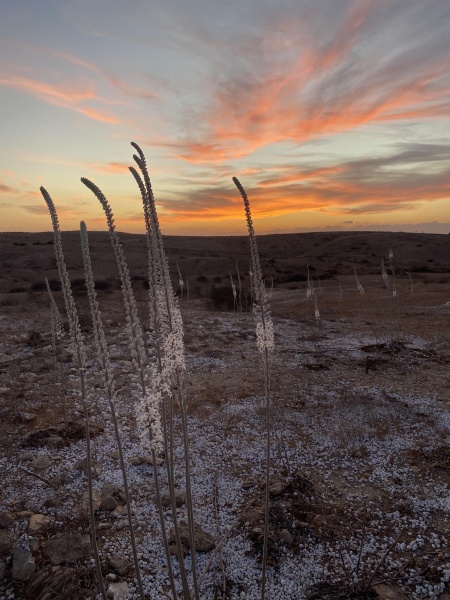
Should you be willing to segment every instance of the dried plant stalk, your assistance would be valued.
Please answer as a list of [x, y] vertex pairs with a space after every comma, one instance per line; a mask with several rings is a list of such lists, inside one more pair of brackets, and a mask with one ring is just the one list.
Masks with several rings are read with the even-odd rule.
[[49, 210], [53, 226], [55, 254], [69, 323], [70, 335], [75, 352], [81, 387], [81, 395], [85, 424], [86, 450], [86, 459], [88, 486], [88, 495], [89, 515], [92, 543], [97, 576], [102, 598], [108, 600], [103, 580], [96, 536], [93, 494], [91, 447], [89, 423], [89, 413], [87, 399], [85, 375], [85, 351], [77, 311], [73, 297], [69, 277], [65, 263], [61, 239], [61, 235], [57, 213], [53, 201], [45, 188], [41, 186], [40, 190]]
[[81, 243], [86, 283], [93, 325], [94, 336], [98, 362], [102, 368], [106, 392], [110, 409], [119, 455], [119, 460], [122, 473], [130, 535], [132, 552], [139, 592], [142, 600], [145, 598], [138, 558], [131, 508], [131, 495], [129, 491], [128, 480], [123, 451], [120, 430], [115, 407], [116, 393], [115, 382], [102, 321], [96, 294], [89, 247], [87, 228], [85, 222], [80, 222], [80, 229]]
[[265, 599], [267, 559], [268, 552], [270, 493], [270, 465], [271, 447], [270, 443], [271, 407], [271, 354], [274, 348], [274, 340], [273, 323], [270, 313], [270, 308], [261, 269], [259, 256], [248, 197], [244, 189], [237, 178], [233, 176], [233, 180], [243, 199], [249, 236], [254, 289], [254, 303], [253, 308], [256, 318], [256, 341], [257, 347], [262, 356], [264, 376], [266, 427], [266, 463], [265, 486], [265, 514], [263, 548], [261, 590], [261, 600]]

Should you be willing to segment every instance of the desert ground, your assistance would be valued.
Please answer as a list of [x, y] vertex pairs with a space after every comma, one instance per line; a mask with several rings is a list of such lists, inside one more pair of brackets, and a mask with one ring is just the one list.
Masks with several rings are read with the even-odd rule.
[[[271, 371], [272, 414], [268, 599], [338, 600], [378, 598], [384, 600], [450, 598], [450, 398], [449, 394], [450, 236], [419, 233], [329, 232], [262, 236], [257, 239], [274, 322], [275, 340]], [[59, 360], [53, 354], [50, 302], [44, 281], [47, 277], [62, 315], [64, 310], [50, 233], [1, 233], [0, 238], [0, 448], [0, 599], [94, 599], [97, 593], [85, 497], [87, 483], [83, 417], [79, 397], [79, 378], [66, 331]], [[194, 513], [208, 543], [197, 553], [202, 599], [259, 599], [260, 591], [265, 455], [264, 389], [261, 361], [255, 343], [255, 325], [251, 309], [248, 239], [236, 237], [164, 237], [175, 292], [179, 295], [185, 333], [186, 379]], [[136, 436], [134, 407], [130, 397], [131, 359], [124, 328], [125, 320], [119, 281], [107, 233], [90, 233], [91, 256], [119, 394], [118, 406], [133, 503], [134, 523], [147, 598], [171, 598], [157, 515], [152, 467]], [[94, 461], [94, 486], [97, 492], [96, 533], [109, 597], [137, 599], [117, 451], [102, 379], [93, 351], [93, 334], [85, 288], [78, 232], [64, 232], [63, 248], [88, 352], [87, 378]], [[143, 324], [147, 317], [147, 253], [144, 235], [120, 234]], [[181, 444], [175, 444], [177, 486], [185, 490]], [[178, 509], [181, 522], [186, 518], [184, 503]], [[387, 270], [387, 282], [381, 276], [381, 259]], [[178, 575], [178, 558], [173, 556], [174, 571]], [[188, 572], [191, 567], [189, 552], [185, 559]], [[164, 459], [159, 468], [164, 483]], [[234, 300], [231, 279], [238, 293]], [[165, 516], [170, 530], [170, 509]]]

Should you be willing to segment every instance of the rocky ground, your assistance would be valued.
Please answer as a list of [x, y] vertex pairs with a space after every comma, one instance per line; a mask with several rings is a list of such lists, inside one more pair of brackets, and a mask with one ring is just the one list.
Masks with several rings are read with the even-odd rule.
[[[317, 289], [317, 307], [307, 301], [305, 290], [275, 290], [272, 297], [276, 342], [272, 373], [272, 466], [268, 586], [270, 599], [395, 599], [449, 598], [450, 558], [448, 517], [450, 510], [450, 403], [448, 393], [448, 288], [444, 284], [401, 281], [395, 298], [382, 285], [381, 276], [362, 279], [366, 294], [361, 297], [351, 278]], [[48, 305], [45, 294], [2, 295], [0, 351], [1, 468], [0, 517], [0, 599], [94, 598], [96, 588], [86, 508], [85, 442], [77, 372], [66, 340], [61, 364], [54, 366]], [[205, 311], [203, 302], [183, 300], [192, 478], [195, 516], [203, 534], [198, 540], [202, 598], [259, 599], [263, 509], [265, 439], [262, 378], [251, 313]], [[100, 298], [119, 389], [119, 409], [132, 496], [139, 555], [148, 599], [170, 598], [167, 573], [158, 526], [152, 464], [136, 437], [129, 390], [131, 367], [118, 291]], [[118, 456], [100, 374], [90, 353], [88, 375], [94, 445], [97, 539], [110, 598], [137, 598]], [[178, 425], [176, 429], [177, 485], [181, 492], [185, 490]], [[78, 298], [88, 345], [93, 341], [84, 299]], [[184, 521], [186, 508], [180, 495], [179, 517]], [[163, 485], [166, 477], [163, 460], [158, 467]], [[169, 509], [165, 518], [170, 529], [171, 519]], [[178, 575], [177, 557], [172, 560]]]

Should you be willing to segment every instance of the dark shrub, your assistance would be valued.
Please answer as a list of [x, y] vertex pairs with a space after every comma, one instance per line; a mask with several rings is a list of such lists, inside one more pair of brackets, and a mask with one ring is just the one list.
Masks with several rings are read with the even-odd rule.
[[31, 291], [35, 292], [39, 292], [46, 291], [47, 289], [45, 281], [38, 281], [31, 284], [30, 289]]
[[218, 285], [211, 288], [210, 296], [210, 300], [212, 305], [214, 309], [219, 310], [226, 311], [230, 311], [234, 310], [234, 299], [232, 290], [231, 286]]
[[104, 280], [98, 280], [96, 281], [95, 282], [95, 289], [98, 291], [102, 291], [109, 290], [111, 286], [110, 286], [109, 282], [108, 282]]

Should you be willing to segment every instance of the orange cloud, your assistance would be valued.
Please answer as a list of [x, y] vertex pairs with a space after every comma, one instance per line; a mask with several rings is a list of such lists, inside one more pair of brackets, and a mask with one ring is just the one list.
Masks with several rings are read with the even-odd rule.
[[[423, 144], [400, 147], [400, 151], [389, 156], [371, 159], [362, 159], [339, 164], [320, 167], [300, 168], [295, 165], [272, 167], [270, 175], [260, 172], [246, 175], [249, 179], [239, 176], [251, 200], [253, 215], [257, 218], [276, 217], [309, 211], [326, 212], [332, 214], [370, 214], [391, 212], [397, 210], [411, 210], [424, 203], [450, 197], [450, 146]], [[175, 200], [160, 199], [161, 213], [167, 223], [185, 222], [227, 221], [242, 218], [243, 210], [239, 195], [230, 185], [221, 187], [201, 186]]]
[[0, 76], [0, 84], [14, 89], [18, 89], [38, 98], [50, 104], [69, 109], [75, 111], [95, 120], [113, 124], [118, 123], [118, 119], [113, 115], [104, 111], [82, 106], [83, 102], [101, 100], [95, 94], [92, 89], [79, 89], [63, 86], [57, 86], [33, 79], [17, 76]]
[[[265, 30], [237, 51], [238, 57], [233, 68], [226, 64], [216, 66], [220, 75], [210, 79], [205, 91], [205, 98], [210, 98], [199, 111], [191, 110], [182, 115], [189, 134], [170, 144], [177, 156], [192, 163], [213, 163], [246, 156], [265, 146], [282, 142], [300, 143], [326, 135], [341, 133], [372, 123], [450, 116], [450, 91], [447, 80], [449, 55], [448, 48], [441, 48], [430, 54], [417, 42], [419, 50], [412, 52], [409, 44], [396, 48], [384, 49], [372, 56], [370, 43], [378, 42], [379, 32], [370, 20], [372, 13], [381, 4], [368, 0], [355, 3], [340, 25], [322, 36], [305, 33], [295, 18], [290, 24], [286, 19], [270, 23]], [[285, 38], [280, 38], [279, 30], [285, 32]]]

